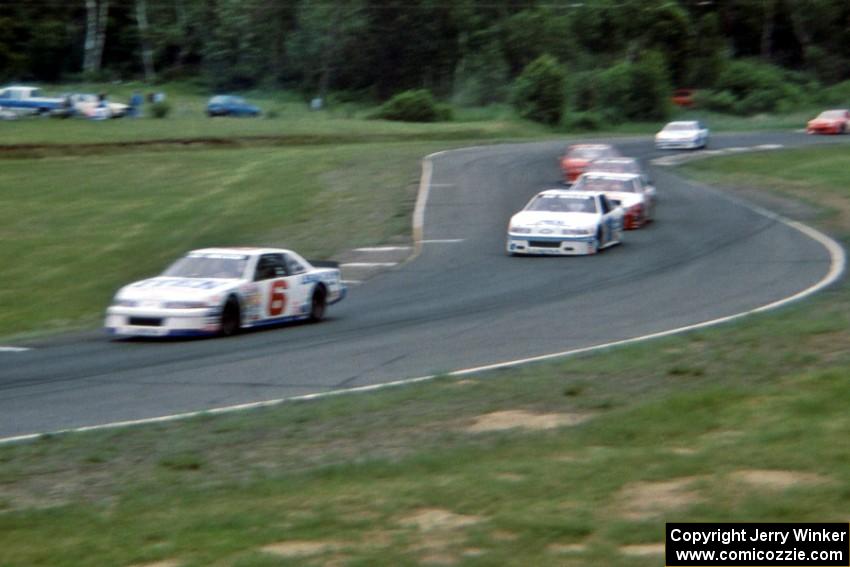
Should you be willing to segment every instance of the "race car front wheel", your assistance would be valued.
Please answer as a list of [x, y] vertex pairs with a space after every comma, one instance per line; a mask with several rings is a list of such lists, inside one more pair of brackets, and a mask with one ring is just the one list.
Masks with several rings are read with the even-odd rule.
[[322, 286], [318, 286], [314, 292], [311, 300], [310, 317], [310, 322], [320, 322], [324, 317], [326, 309], [326, 289]]
[[241, 324], [241, 317], [240, 308], [237, 300], [233, 298], [230, 298], [225, 305], [221, 315], [220, 334], [223, 336], [231, 336], [239, 331]]

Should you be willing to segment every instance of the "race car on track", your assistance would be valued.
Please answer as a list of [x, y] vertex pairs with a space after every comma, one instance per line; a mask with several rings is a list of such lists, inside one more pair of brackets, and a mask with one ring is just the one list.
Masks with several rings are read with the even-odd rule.
[[174, 263], [159, 276], [129, 284], [118, 291], [106, 314], [105, 327], [111, 334], [122, 336], [185, 336], [211, 334], [232, 335], [241, 329], [297, 320], [319, 321], [324, 317], [326, 307], [343, 299], [347, 292], [337, 267], [316, 267], [294, 252], [282, 249], [224, 247], [191, 251]]
[[617, 173], [632, 173], [641, 175], [645, 183], [652, 185], [649, 177], [643, 169], [638, 159], [633, 157], [618, 157], [614, 158], [603, 158], [593, 161], [587, 168], [586, 172]]
[[587, 167], [592, 161], [608, 157], [617, 157], [620, 155], [613, 146], [606, 144], [576, 144], [568, 147], [565, 153], [560, 160], [560, 165], [564, 182], [568, 184], [572, 183], [585, 171]]
[[623, 227], [623, 209], [615, 205], [602, 192], [586, 192], [562, 189], [550, 189], [539, 193], [519, 212], [510, 219], [506, 247], [508, 254], [571, 255], [594, 254], [603, 249], [621, 242]]
[[837, 109], [835, 110], [828, 110], [821, 113], [815, 118], [808, 122], [806, 130], [807, 134], [845, 134], [848, 130], [848, 122], [850, 122], [850, 112], [846, 109]]
[[579, 191], [602, 191], [612, 203], [624, 209], [623, 225], [626, 230], [639, 228], [653, 219], [656, 202], [656, 191], [655, 187], [647, 183], [641, 175], [632, 173], [611, 173], [587, 172], [581, 176], [572, 189]]
[[709, 130], [701, 121], [677, 121], [669, 123], [660, 131], [655, 135], [655, 146], [659, 149], [694, 149], [707, 147], [709, 139]]

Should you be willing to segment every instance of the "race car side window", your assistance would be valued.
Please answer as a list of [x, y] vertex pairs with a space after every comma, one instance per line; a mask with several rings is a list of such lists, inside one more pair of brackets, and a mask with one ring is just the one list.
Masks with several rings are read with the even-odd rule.
[[603, 215], [608, 213], [611, 209], [611, 207], [607, 199], [603, 194], [599, 196], [602, 213]]
[[292, 257], [286, 254], [285, 259], [287, 267], [288, 267], [289, 273], [293, 275], [302, 273], [306, 270], [303, 265]]
[[277, 278], [284, 277], [288, 274], [282, 254], [263, 254], [259, 260], [255, 272], [254, 281], [258, 281]]

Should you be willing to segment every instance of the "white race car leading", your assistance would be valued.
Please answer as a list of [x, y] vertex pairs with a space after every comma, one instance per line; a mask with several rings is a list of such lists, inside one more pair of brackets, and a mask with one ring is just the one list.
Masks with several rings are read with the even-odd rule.
[[594, 254], [603, 249], [621, 242], [623, 229], [623, 209], [615, 205], [601, 192], [590, 192], [561, 189], [550, 189], [539, 193], [519, 212], [512, 217], [509, 223], [506, 248], [509, 255], [520, 254], [551, 255], [573, 255]]
[[324, 316], [326, 307], [343, 299], [347, 291], [341, 280], [340, 270], [335, 267], [316, 267], [293, 251], [281, 249], [225, 247], [201, 249], [190, 252], [178, 260], [159, 276], [130, 284], [120, 289], [106, 312], [105, 327], [110, 334], [121, 336], [185, 336], [211, 334], [232, 335], [241, 329], [298, 320], [320, 321]]
[[706, 148], [709, 140], [709, 130], [701, 121], [676, 121], [668, 123], [663, 129], [656, 134], [655, 139], [655, 145], [657, 149], [689, 149]]

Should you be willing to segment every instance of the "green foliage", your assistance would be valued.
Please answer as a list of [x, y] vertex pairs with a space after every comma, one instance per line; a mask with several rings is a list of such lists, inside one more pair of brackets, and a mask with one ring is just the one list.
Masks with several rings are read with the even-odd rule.
[[547, 55], [542, 55], [526, 67], [514, 84], [512, 102], [522, 117], [538, 122], [551, 125], [559, 123], [563, 114], [564, 106], [566, 101], [565, 90], [565, 72], [554, 57]]
[[850, 63], [847, 59], [816, 45], [813, 45], [806, 48], [805, 53], [806, 67], [810, 69], [819, 80], [825, 83], [834, 83], [840, 81], [847, 76], [850, 71]]
[[605, 118], [601, 113], [592, 111], [585, 111], [568, 114], [563, 119], [564, 125], [567, 130], [594, 131], [600, 130], [605, 127], [607, 122]]
[[151, 115], [155, 118], [159, 119], [163, 119], [167, 117], [170, 113], [172, 109], [171, 104], [167, 101], [160, 101], [151, 104], [150, 107]]
[[373, 117], [380, 119], [408, 122], [427, 122], [446, 121], [451, 119], [451, 108], [445, 105], [439, 105], [429, 91], [424, 89], [404, 91], [395, 96], [381, 106]]
[[[721, 111], [731, 111], [737, 114], [746, 115], [779, 111], [787, 111], [802, 104], [805, 100], [803, 89], [792, 81], [798, 78], [783, 71], [779, 68], [771, 65], [749, 60], [730, 61], [722, 71], [715, 85], [715, 92], [704, 95], [706, 101], [710, 104], [709, 109]], [[729, 106], [730, 99], [735, 101]]]
[[467, 49], [469, 54], [461, 60], [455, 72], [453, 101], [457, 104], [463, 106], [482, 106], [505, 101], [508, 97], [509, 92], [507, 86], [509, 82], [510, 69], [495, 34], [487, 33], [476, 33], [469, 39]]
[[688, 72], [681, 86], [685, 86], [693, 88], [712, 88], [723, 69], [727, 56], [726, 40], [723, 36], [717, 14], [706, 14], [697, 22], [695, 36], [700, 39], [695, 42], [689, 59]]
[[820, 100], [827, 104], [833, 104], [837, 105], [850, 103], [850, 79], [836, 84], [824, 89], [820, 94]]
[[700, 90], [696, 92], [695, 99], [697, 108], [723, 113], [733, 113], [736, 105], [736, 97], [727, 91], [722, 91]]
[[634, 120], [665, 120], [670, 112], [669, 94], [671, 89], [663, 57], [655, 52], [649, 52], [636, 63], [621, 63], [602, 72], [596, 77], [595, 86], [598, 90], [598, 100], [595, 105], [596, 110], [607, 113], [614, 121]]
[[690, 53], [690, 45], [693, 32], [688, 14], [683, 8], [671, 2], [665, 2], [649, 12], [650, 16], [645, 25], [646, 42], [649, 48], [656, 49], [665, 54], [666, 58], [666, 67], [669, 68], [672, 79], [676, 84], [680, 84], [687, 76]]

